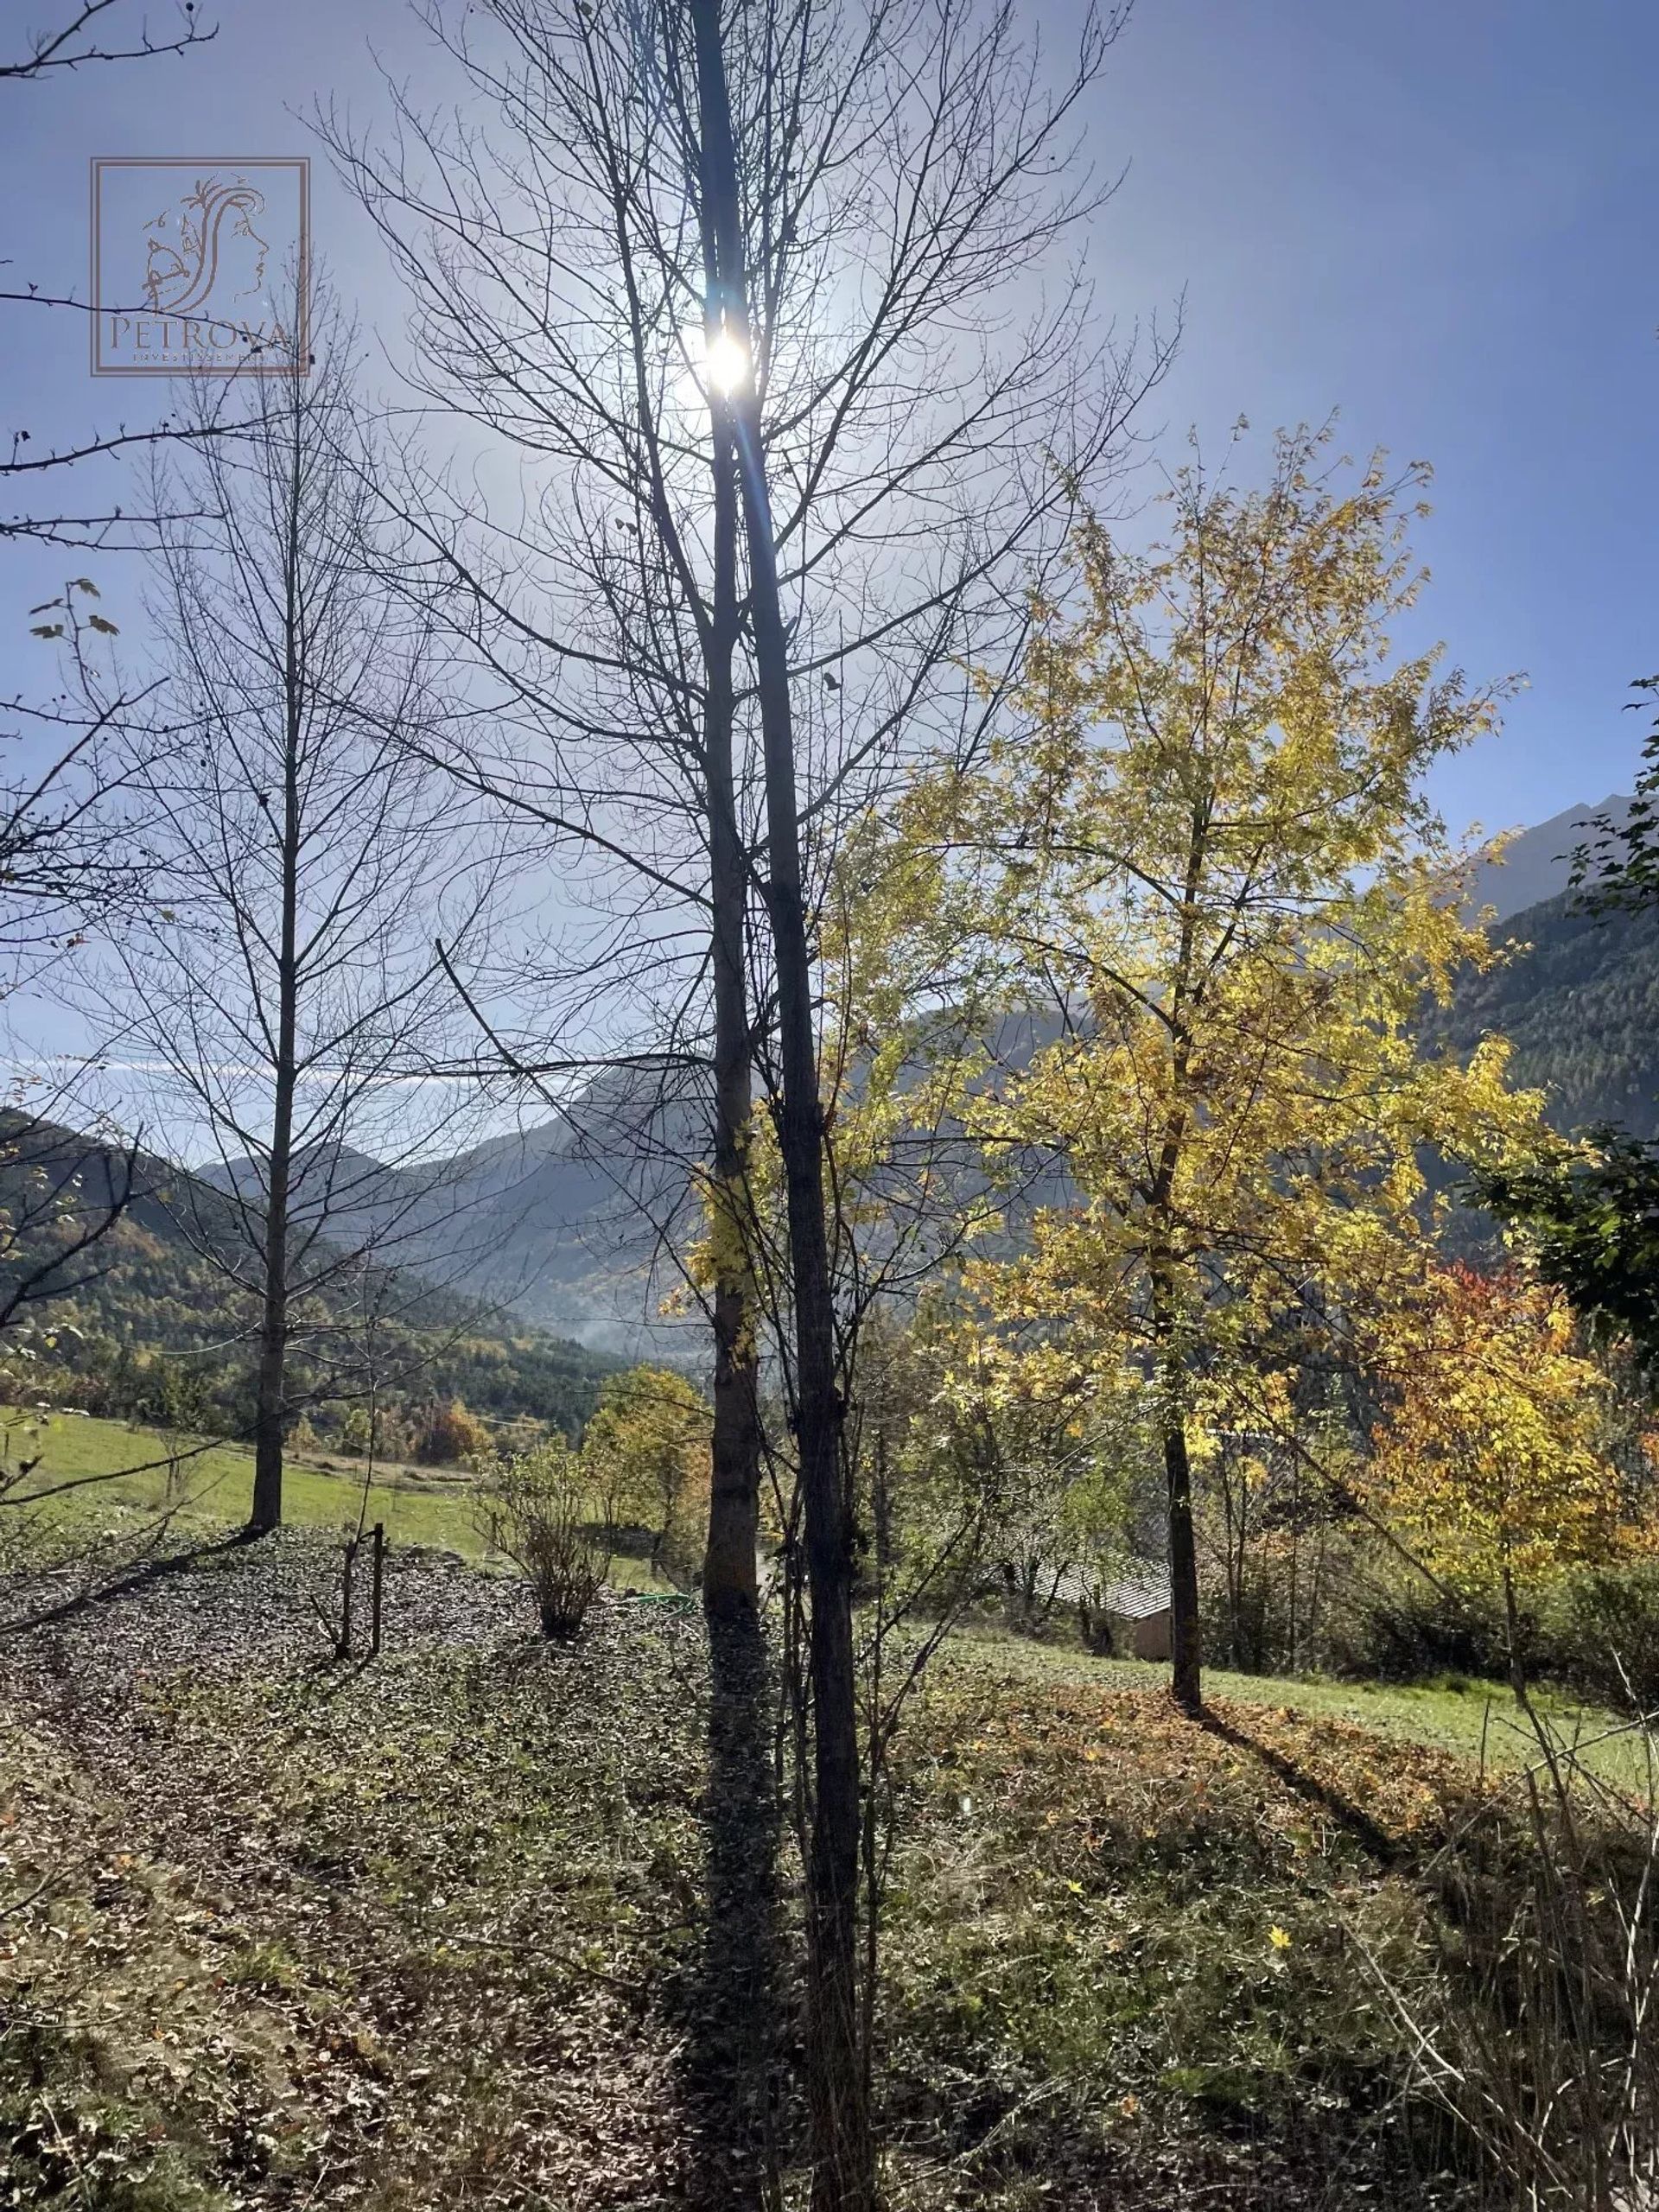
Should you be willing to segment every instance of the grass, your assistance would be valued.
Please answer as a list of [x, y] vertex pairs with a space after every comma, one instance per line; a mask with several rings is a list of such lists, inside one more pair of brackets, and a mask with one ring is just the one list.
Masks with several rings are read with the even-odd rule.
[[[62, 1414], [29, 1414], [12, 1411], [3, 1418], [11, 1435], [10, 1458], [41, 1456], [22, 1491], [24, 1497], [71, 1482], [86, 1485], [43, 1500], [41, 1510], [60, 1523], [108, 1526], [114, 1516], [156, 1516], [168, 1507], [167, 1466], [169, 1440], [159, 1433], [114, 1421]], [[453, 1550], [465, 1556], [481, 1556], [486, 1548], [477, 1529], [467, 1479], [456, 1472], [390, 1470], [371, 1487], [365, 1522], [384, 1521], [389, 1542]], [[192, 1529], [220, 1531], [245, 1522], [251, 1497], [253, 1453], [248, 1446], [187, 1440], [174, 1503], [176, 1522]], [[284, 1515], [295, 1525], [336, 1530], [356, 1526], [363, 1507], [362, 1478], [290, 1458], [284, 1473]]]
[[[686, 2069], [706, 2028], [707, 1675], [701, 1624], [612, 1605], [564, 1652], [521, 1639], [393, 1646], [372, 1666], [342, 1669], [261, 1642], [261, 1607], [214, 1616], [236, 1577], [310, 1570], [297, 1537], [159, 1589], [150, 1608], [74, 1627], [65, 1661], [100, 1718], [87, 1753], [13, 1693], [14, 1716], [40, 1732], [0, 1742], [0, 1808], [8, 1857], [0, 1906], [48, 1886], [13, 1918], [11, 1976], [64, 2040], [0, 2055], [0, 2120], [10, 2108], [25, 2202], [107, 2210], [269, 2202], [345, 2212], [580, 2203], [590, 2212], [713, 2200], [689, 2185], [723, 2139]], [[1325, 2212], [1328, 2181], [1390, 2171], [1376, 2122], [1406, 2067], [1401, 2036], [1346, 1929], [1411, 1969], [1412, 1862], [1432, 1847], [1466, 1777], [1453, 1759], [1341, 1726], [1260, 1714], [1231, 1734], [1192, 1727], [1134, 1673], [1009, 1670], [1003, 1653], [963, 1639], [940, 1653], [899, 1738], [882, 1974], [880, 2126], [893, 2202], [907, 2212], [1076, 2212], [1122, 2197], [1154, 2212], [1198, 2200]], [[803, 2202], [799, 2092], [791, 2071], [772, 2111], [791, 2206]], [[789, 2049], [799, 1960], [787, 1940], [779, 1965]], [[181, 1643], [145, 1630], [172, 1606], [189, 1626]], [[759, 1928], [721, 1955], [747, 1965]], [[799, 1878], [785, 1839], [785, 1891]]]
[[[1305, 1677], [1257, 1676], [1211, 1669], [1205, 1673], [1206, 1696], [1233, 1705], [1268, 1708], [1279, 1714], [1360, 1728], [1380, 1738], [1447, 1753], [1459, 1759], [1508, 1770], [1531, 1764], [1538, 1756], [1536, 1739], [1516, 1711], [1512, 1693], [1505, 1683], [1459, 1678], [1425, 1684], [1390, 1684]], [[1040, 1643], [981, 1627], [957, 1637], [955, 1663], [1014, 1682], [1134, 1691], [1162, 1690], [1168, 1681], [1167, 1667], [1134, 1660], [1100, 1660], [1071, 1645]], [[1646, 1773], [1623, 1726], [1611, 1715], [1541, 1687], [1534, 1694], [1535, 1705], [1556, 1733], [1580, 1745], [1587, 1764], [1613, 1779], [1637, 1780]]]
[[[1507, 1685], [1477, 1680], [1405, 1685], [1249, 1675], [1213, 1669], [1205, 1674], [1209, 1693], [1218, 1699], [1357, 1726], [1382, 1737], [1510, 1769], [1529, 1763], [1536, 1744], [1519, 1720]], [[107, 1419], [0, 1413], [0, 1434], [11, 1428], [10, 1457], [41, 1455], [23, 1493], [91, 1477], [107, 1478], [49, 1500], [44, 1510], [69, 1529], [156, 1516], [168, 1505], [165, 1467], [129, 1474], [120, 1471], [165, 1458], [168, 1442], [161, 1433]], [[389, 1543], [445, 1550], [480, 1561], [489, 1556], [463, 1472], [398, 1466], [385, 1470], [371, 1489], [365, 1524], [384, 1522]], [[1042, 1643], [981, 1624], [952, 1638], [955, 1666], [987, 1669], [1007, 1681], [1137, 1691], [1163, 1688], [1167, 1669], [1150, 1662], [1096, 1657], [1067, 1643]], [[253, 1459], [250, 1446], [196, 1442], [184, 1463], [175, 1522], [195, 1531], [219, 1533], [244, 1522], [251, 1499]], [[284, 1481], [284, 1518], [294, 1526], [337, 1531], [356, 1527], [363, 1507], [361, 1476], [340, 1465], [289, 1458]], [[1535, 1700], [1558, 1732], [1586, 1744], [1588, 1764], [1611, 1777], [1637, 1779], [1634, 1754], [1608, 1715], [1541, 1688]], [[620, 1557], [611, 1563], [611, 1581], [651, 1590], [668, 1588], [644, 1560]]]
[[[727, 2054], [707, 1961], [756, 1975], [767, 1922], [730, 1878], [721, 1905], [712, 1813], [733, 1802], [734, 1770], [710, 1724], [706, 1637], [695, 1617], [603, 1601], [574, 1648], [544, 1647], [500, 1580], [405, 1554], [379, 1660], [334, 1667], [295, 1595], [329, 1573], [328, 1548], [297, 1530], [70, 1622], [53, 1646], [0, 1645], [0, 2160], [10, 2126], [26, 2203], [112, 2212], [269, 2202], [344, 2212], [579, 2203], [588, 2212], [747, 2201], [710, 2163], [731, 2140], [691, 2064]], [[1431, 2021], [1438, 2001], [1431, 1930], [1449, 1845], [1501, 1802], [1500, 1777], [1477, 1767], [1486, 1694], [1213, 1678], [1211, 1725], [1180, 1719], [1155, 1669], [975, 1633], [943, 1647], [906, 1711], [890, 1777], [880, 1978], [880, 2127], [898, 2212], [1093, 2212], [1103, 2202], [1322, 2212], [1382, 2202], [1419, 2212], [1464, 2208], [1471, 2146], [1448, 2133], [1380, 1971]], [[785, 2064], [766, 2124], [801, 2202], [798, 1951], [787, 1933], [776, 1967]], [[799, 1867], [784, 1835], [782, 1926], [795, 1929]], [[2, 2024], [10, 1983], [48, 2039]], [[1460, 1861], [1466, 1879], [1502, 1877], [1506, 1858]], [[772, 1704], [763, 1696], [759, 1745], [770, 1774]]]
[[[39, 1464], [15, 1494], [23, 1509], [39, 1493], [38, 1515], [54, 1534], [69, 1537], [136, 1529], [168, 1512], [170, 1527], [195, 1535], [217, 1536], [246, 1522], [254, 1472], [251, 1446], [185, 1439], [176, 1491], [169, 1501], [166, 1465], [170, 1440], [157, 1431], [96, 1417], [0, 1409], [0, 1437], [10, 1461], [39, 1455]], [[448, 1551], [480, 1564], [499, 1560], [479, 1527], [470, 1476], [460, 1470], [391, 1465], [379, 1471], [365, 1506], [362, 1473], [345, 1464], [289, 1454], [283, 1473], [283, 1517], [288, 1525], [339, 1533], [383, 1522], [389, 1545]], [[607, 1563], [610, 1582], [654, 1593], [676, 1589], [646, 1559], [619, 1554]], [[50, 1494], [66, 1483], [86, 1485]]]

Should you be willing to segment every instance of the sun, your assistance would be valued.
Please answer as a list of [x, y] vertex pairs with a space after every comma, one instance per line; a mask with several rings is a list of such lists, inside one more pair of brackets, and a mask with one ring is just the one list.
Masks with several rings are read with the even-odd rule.
[[752, 371], [748, 347], [733, 333], [723, 327], [705, 346], [705, 365], [710, 386], [723, 397], [730, 398], [747, 380]]

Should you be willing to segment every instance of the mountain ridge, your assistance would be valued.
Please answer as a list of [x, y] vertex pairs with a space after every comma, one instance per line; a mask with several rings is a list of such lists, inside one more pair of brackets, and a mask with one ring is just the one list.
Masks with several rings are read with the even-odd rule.
[[[506, 1308], [527, 1324], [619, 1352], [673, 1357], [689, 1324], [663, 1320], [654, 1309], [655, 1227], [683, 1205], [683, 1160], [695, 1155], [690, 1095], [666, 1099], [619, 1070], [569, 1114], [489, 1138], [425, 1169], [380, 1169], [380, 1185], [353, 1172], [359, 1200], [341, 1211], [346, 1234], [370, 1236], [378, 1217], [397, 1219], [398, 1264]], [[1621, 818], [1632, 801], [1617, 793], [1592, 804], [1571, 807], [1512, 837], [1502, 859], [1482, 860], [1470, 874], [1467, 905], [1493, 910], [1492, 935], [1508, 950], [1490, 971], [1465, 971], [1449, 1008], [1428, 1010], [1421, 1028], [1425, 1046], [1465, 1056], [1493, 1031], [1511, 1038], [1515, 1083], [1545, 1090], [1551, 1122], [1564, 1131], [1611, 1120], [1645, 1135], [1659, 1131], [1659, 917], [1611, 915], [1602, 920], [1575, 911], [1569, 888], [1573, 855], [1597, 815]]]
[[1568, 807], [1541, 823], [1509, 835], [1501, 857], [1484, 857], [1476, 863], [1470, 878], [1465, 904], [1475, 912], [1491, 907], [1495, 922], [1503, 923], [1569, 890], [1574, 851], [1586, 842], [1597, 819], [1605, 817], [1618, 825], [1625, 820], [1634, 802], [1631, 795], [1614, 793], [1593, 804]]

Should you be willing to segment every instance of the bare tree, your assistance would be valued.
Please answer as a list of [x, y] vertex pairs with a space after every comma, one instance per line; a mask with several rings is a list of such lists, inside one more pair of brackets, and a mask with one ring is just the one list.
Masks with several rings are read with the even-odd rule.
[[[136, 772], [153, 825], [156, 906], [145, 926], [126, 934], [105, 1000], [156, 1077], [158, 1110], [170, 1130], [212, 1147], [212, 1204], [196, 1203], [194, 1179], [181, 1185], [183, 1224], [233, 1287], [257, 1305], [253, 1530], [280, 1521], [291, 1362], [302, 1341], [315, 1353], [339, 1327], [338, 1306], [310, 1310], [373, 1260], [390, 1265], [402, 1226], [432, 1221], [433, 1184], [423, 1159], [457, 1128], [456, 1092], [433, 1084], [451, 994], [433, 941], [467, 947], [481, 911], [479, 849], [449, 789], [412, 762], [403, 739], [435, 719], [426, 642], [405, 606], [372, 582], [373, 452], [352, 385], [349, 332], [324, 316], [324, 354], [304, 372], [261, 384], [256, 429], [194, 448], [188, 489], [213, 525], [164, 534], [152, 613], [166, 657], [161, 698], [182, 739], [158, 757], [141, 749]], [[207, 421], [220, 396], [204, 382], [191, 402]]]
[[[182, 54], [216, 38], [219, 26], [202, 22], [194, 0], [175, 0], [173, 8], [158, 11], [168, 25], [156, 33], [145, 0], [59, 0], [48, 22], [22, 27], [13, 44], [0, 51], [0, 87], [35, 84], [81, 69]], [[154, 447], [177, 434], [171, 422], [130, 431], [124, 423], [114, 433], [93, 432], [46, 450], [36, 449], [31, 431], [14, 423], [6, 430], [7, 449], [0, 454], [0, 486], [22, 492], [43, 481], [53, 485], [70, 468]], [[0, 539], [21, 537], [70, 547], [117, 549], [153, 542], [147, 517], [135, 517], [118, 505], [98, 511], [0, 513]], [[0, 306], [90, 314], [98, 303], [41, 289], [36, 282], [19, 289], [0, 289]]]
[[[1079, 100], [1103, 66], [1121, 19], [1088, 11], [1058, 73], [1022, 43], [1009, 9], [967, 0], [764, 0], [746, 7], [495, 0], [451, 18], [435, 1], [425, 12], [491, 118], [477, 129], [437, 127], [397, 94], [398, 137], [384, 153], [329, 135], [397, 257], [416, 300], [418, 380], [514, 452], [524, 499], [492, 505], [416, 465], [402, 502], [412, 565], [448, 590], [487, 700], [451, 771], [534, 823], [587, 890], [592, 925], [567, 932], [556, 975], [512, 1064], [547, 1076], [622, 1057], [702, 1070], [716, 1363], [716, 1492], [707, 1585], [710, 1603], [751, 1596], [757, 1426], [745, 1410], [741, 1457], [721, 1461], [721, 1348], [771, 1318], [804, 1506], [811, 1770], [802, 1777], [809, 1832], [814, 2203], [866, 2207], [874, 2189], [857, 1973], [860, 1778], [850, 1497], [842, 1428], [848, 1338], [827, 1210], [834, 1155], [821, 1103], [817, 915], [842, 827], [878, 800], [897, 755], [925, 737], [971, 751], [989, 719], [1077, 491], [1110, 451], [1137, 390], [1123, 359], [1090, 336], [1088, 292], [1073, 278], [1045, 300], [1030, 274], [1105, 194], [1086, 178], [1058, 185]], [[778, 1134], [789, 1208], [785, 1246], [757, 1238], [745, 1162], [757, 1089]]]
[[216, 36], [216, 27], [205, 27], [198, 19], [194, 0], [177, 0], [174, 29], [158, 37], [152, 36], [148, 12], [135, 0], [69, 0], [54, 23], [22, 33], [21, 49], [0, 59], [0, 80], [35, 80], [94, 64], [117, 62], [181, 53]]

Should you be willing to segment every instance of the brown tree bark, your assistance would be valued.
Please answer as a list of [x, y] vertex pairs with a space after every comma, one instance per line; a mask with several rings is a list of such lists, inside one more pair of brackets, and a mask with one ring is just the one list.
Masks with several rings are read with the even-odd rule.
[[[755, 1616], [758, 1605], [756, 1554], [761, 1459], [757, 1388], [757, 1352], [748, 1268], [745, 1154], [752, 1104], [752, 1052], [745, 963], [748, 857], [738, 819], [734, 772], [734, 659], [740, 626], [736, 578], [739, 517], [733, 431], [727, 409], [713, 410], [714, 574], [709, 632], [705, 639], [704, 755], [710, 878], [715, 1099], [711, 1224], [715, 1240], [713, 1426], [709, 1513], [702, 1586], [705, 1611], [711, 1620], [731, 1622]], [[703, 219], [709, 338], [719, 331], [717, 247], [709, 207]]]
[[[1172, 1695], [1179, 1710], [1194, 1719], [1202, 1713], [1202, 1659], [1190, 1456], [1185, 1430], [1185, 1388], [1186, 1378], [1178, 1338], [1178, 1305], [1171, 1283], [1168, 1250], [1160, 1248], [1152, 1255], [1151, 1327], [1154, 1350], [1154, 1370], [1161, 1400], [1160, 1419], [1166, 1490], [1166, 1535], [1170, 1589]], [[1173, 1170], [1173, 1137], [1166, 1141], [1166, 1165]]]
[[255, 1465], [249, 1533], [264, 1534], [279, 1526], [282, 1519], [286, 1397], [285, 1383], [288, 1333], [286, 1258], [289, 1176], [292, 1112], [292, 1085], [290, 1081], [285, 1106], [279, 1092], [267, 1193], [255, 1418]]
[[302, 804], [299, 776], [303, 686], [301, 591], [302, 415], [297, 407], [292, 411], [284, 553], [283, 702], [285, 718], [280, 861], [281, 899], [272, 1128], [264, 1226], [263, 1277], [255, 1423], [255, 1468], [249, 1533], [267, 1533], [282, 1522], [289, 1323], [288, 1249], [294, 1113], [297, 1074], [299, 861]]
[[1192, 1718], [1203, 1711], [1198, 1589], [1192, 1513], [1190, 1461], [1184, 1419], [1177, 1407], [1166, 1413], [1163, 1441], [1166, 1479], [1171, 1615], [1172, 1694], [1179, 1708]]
[[702, 196], [712, 221], [716, 249], [718, 321], [752, 365], [729, 401], [743, 518], [763, 745], [768, 842], [765, 895], [776, 978], [781, 1083], [776, 1120], [785, 1185], [796, 1365], [795, 1426], [804, 1516], [809, 1603], [808, 1678], [812, 1723], [813, 1787], [808, 1862], [808, 2079], [814, 2212], [874, 2212], [876, 2188], [867, 2085], [861, 2050], [857, 1961], [861, 1772], [852, 1622], [853, 1530], [842, 1473], [833, 1294], [824, 1196], [823, 1145], [787, 654], [753, 359], [735, 155], [717, 0], [691, 0], [698, 82]]

